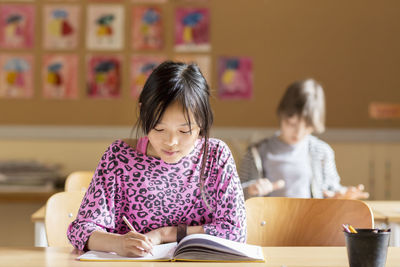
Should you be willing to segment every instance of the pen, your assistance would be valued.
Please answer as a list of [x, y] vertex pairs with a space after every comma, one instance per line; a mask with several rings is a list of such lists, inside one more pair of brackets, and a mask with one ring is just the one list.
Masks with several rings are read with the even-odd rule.
[[[134, 228], [125, 216], [122, 217], [122, 218], [131, 231], [135, 232], [136, 234], [136, 230]], [[153, 251], [149, 251], [149, 253], [153, 256], [154, 256], [152, 252]]]

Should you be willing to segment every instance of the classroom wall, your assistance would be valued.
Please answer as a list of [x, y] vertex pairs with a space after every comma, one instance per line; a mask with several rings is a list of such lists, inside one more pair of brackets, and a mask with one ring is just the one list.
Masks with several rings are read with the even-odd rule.
[[[182, 5], [206, 6], [211, 8], [211, 30], [212, 50], [206, 54], [212, 58], [211, 88], [213, 96], [212, 105], [215, 112], [215, 127], [277, 127], [275, 112], [276, 106], [285, 88], [290, 82], [307, 77], [314, 77], [324, 85], [327, 99], [327, 130], [336, 128], [367, 129], [399, 129], [400, 120], [371, 120], [368, 115], [368, 106], [371, 101], [400, 103], [400, 95], [398, 74], [400, 67], [400, 23], [398, 19], [400, 1], [394, 0], [377, 1], [367, 0], [211, 0], [192, 3], [181, 0], [171, 0], [162, 5], [166, 16], [166, 47], [161, 53], [171, 58], [175, 56], [172, 45], [172, 19], [174, 7]], [[85, 97], [85, 54], [89, 52], [85, 47], [85, 41], [82, 37], [77, 52], [81, 57], [79, 69], [80, 99], [69, 101], [46, 100], [41, 97], [40, 69], [35, 69], [35, 93], [33, 99], [25, 100], [0, 99], [0, 125], [54, 126], [61, 125], [72, 126], [130, 126], [134, 124], [136, 111], [135, 100], [129, 97], [128, 65], [124, 65], [123, 89], [122, 98], [117, 100], [92, 100]], [[109, 138], [95, 139], [71, 139], [3, 138], [0, 133], [0, 159], [35, 159], [41, 162], [62, 163], [64, 175], [76, 170], [94, 170], [102, 154], [113, 139]], [[346, 142], [330, 142], [336, 151], [338, 169], [344, 184], [351, 184], [368, 181], [372, 176], [376, 178], [376, 187], [381, 193], [375, 193], [375, 199], [389, 199], [386, 192], [391, 184], [384, 182], [391, 176], [394, 182], [400, 172], [398, 168], [388, 174], [386, 167], [391, 157], [396, 159], [399, 149], [386, 154], [394, 144], [374, 147], [368, 142], [351, 145]], [[216, 64], [218, 56], [247, 56], [253, 58], [254, 76], [254, 97], [250, 100], [221, 100], [217, 98]], [[0, 204], [0, 212], [19, 222], [12, 225], [3, 220], [0, 224], [1, 245], [33, 245], [33, 224], [29, 221], [31, 216], [43, 203]], [[36, 25], [36, 44], [33, 49], [19, 52], [31, 52], [40, 60], [45, 51], [41, 48], [42, 29], [40, 20]], [[239, 160], [246, 142], [230, 142], [236, 160]], [[127, 60], [135, 52], [128, 48], [128, 37], [124, 49], [118, 52]], [[44, 0], [31, 2], [40, 11], [43, 5], [56, 2]], [[370, 162], [374, 161], [377, 156], [376, 174], [372, 173]], [[121, 4], [129, 7], [133, 5], [130, 0], [121, 0]], [[74, 2], [85, 7], [89, 1], [82, 0]], [[391, 198], [400, 199], [400, 193], [392, 193]], [[6, 238], [10, 232], [17, 233], [15, 237]], [[400, 166], [396, 160], [390, 167]], [[396, 181], [391, 188], [400, 188]], [[7, 53], [11, 50], [0, 50], [0, 53]], [[2, 1], [1, 3], [12, 3], [15, 1]], [[56, 1], [61, 4], [71, 1]]]
[[[368, 117], [368, 106], [371, 101], [400, 103], [398, 71], [400, 64], [400, 23], [398, 19], [400, 1], [394, 0], [379, 1], [367, 0], [250, 0], [191, 1], [177, 0], [161, 4], [165, 14], [166, 47], [160, 53], [172, 58], [177, 54], [173, 49], [172, 43], [173, 29], [173, 11], [176, 6], [203, 6], [211, 8], [211, 38], [212, 50], [203, 54], [211, 56], [213, 63], [211, 85], [214, 97], [212, 102], [215, 113], [215, 126], [251, 127], [277, 127], [275, 112], [277, 103], [285, 88], [290, 82], [307, 77], [313, 77], [320, 81], [326, 89], [327, 103], [327, 126], [334, 128], [399, 128], [400, 120], [373, 120]], [[122, 98], [117, 100], [93, 100], [85, 97], [85, 75], [81, 75], [79, 79], [81, 90], [79, 99], [70, 101], [45, 100], [41, 97], [40, 86], [40, 69], [35, 70], [35, 79], [36, 89], [34, 98], [30, 100], [10, 100], [0, 99], [0, 114], [8, 114], [0, 117], [0, 125], [131, 125], [135, 122], [136, 107], [135, 100], [129, 97], [129, 88], [128, 65], [124, 64], [124, 73]], [[254, 97], [250, 100], [221, 100], [216, 97], [217, 86], [216, 63], [218, 57], [223, 55], [234, 56], [247, 56], [253, 58], [254, 74]], [[133, 4], [128, 0], [121, 0], [121, 4], [127, 7], [125, 48], [117, 52], [124, 56], [126, 63], [132, 54], [138, 53], [129, 49], [129, 11]], [[30, 51], [40, 60], [45, 51], [41, 48], [42, 29], [40, 19], [36, 25], [36, 47]], [[80, 67], [80, 74], [85, 74], [85, 55], [90, 52], [85, 48], [84, 31], [82, 31], [80, 45], [76, 52], [81, 56]], [[40, 15], [42, 7], [51, 1], [34, 1]], [[85, 8], [89, 2], [83, 0], [78, 3]]]

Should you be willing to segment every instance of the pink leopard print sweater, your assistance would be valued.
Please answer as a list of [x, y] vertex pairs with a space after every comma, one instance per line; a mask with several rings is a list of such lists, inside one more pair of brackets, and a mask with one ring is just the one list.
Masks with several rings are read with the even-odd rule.
[[[137, 232], [144, 233], [161, 227], [174, 226], [183, 223], [190, 226], [203, 225], [205, 233], [216, 236], [240, 242], [246, 242], [246, 219], [243, 193], [232, 154], [225, 143], [216, 139], [209, 139], [209, 146], [206, 165], [206, 177], [204, 189], [207, 193], [205, 198], [201, 196], [199, 179], [202, 157], [201, 150], [204, 140], [199, 138], [193, 151], [177, 163], [169, 164], [157, 158], [145, 155], [140, 149], [134, 149], [122, 140], [115, 141], [106, 151], [102, 157], [89, 187], [82, 201], [77, 217], [70, 225], [67, 232], [68, 237], [73, 246], [80, 250], [84, 250], [91, 233], [96, 230], [124, 234], [130, 231], [122, 219], [124, 215], [129, 219]], [[138, 145], [143, 142], [147, 145], [148, 139], [146, 137], [139, 140]], [[211, 211], [203, 200], [207, 199]]]

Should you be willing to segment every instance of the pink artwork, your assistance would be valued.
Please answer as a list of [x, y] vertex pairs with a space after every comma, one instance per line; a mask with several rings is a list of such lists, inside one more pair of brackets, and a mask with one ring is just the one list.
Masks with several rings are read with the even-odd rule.
[[34, 41], [34, 36], [35, 10], [33, 5], [21, 4], [17, 5], [5, 4], [0, 6], [0, 48], [32, 48]]
[[122, 5], [113, 5], [100, 4], [96, 5], [89, 5], [87, 10], [88, 14], [87, 19], [87, 31], [86, 35], [87, 47], [94, 50], [117, 50], [123, 48], [125, 31], [124, 33], [124, 9]]
[[168, 1], [166, 0], [132, 0], [133, 3], [165, 3]]
[[5, 98], [31, 98], [33, 95], [33, 57], [30, 55], [8, 55], [2, 54], [0, 57], [0, 97]]
[[161, 63], [167, 59], [162, 56], [140, 56], [136, 55], [132, 56], [131, 63], [131, 95], [136, 98], [140, 95], [141, 92], [148, 77], [155, 68]]
[[90, 2], [122, 2], [125, 0], [87, 0]]
[[250, 58], [242, 57], [221, 57], [218, 61], [218, 96], [222, 99], [248, 99], [252, 97], [253, 87], [253, 80], [252, 61]]
[[122, 56], [110, 56], [112, 55], [104, 56], [93, 55], [88, 57], [88, 82], [87, 80], [88, 88], [88, 96], [92, 98], [115, 98], [120, 96], [121, 81], [121, 68]]
[[43, 66], [42, 77], [43, 85], [43, 95], [45, 98], [62, 99], [73, 99], [77, 98], [78, 94], [77, 76], [78, 70], [78, 55], [66, 55], [45, 55], [43, 58]]
[[162, 18], [161, 9], [158, 7], [133, 7], [132, 12], [133, 23], [132, 32], [132, 44], [133, 48], [138, 50], [155, 49], [162, 49], [163, 45]]
[[209, 9], [205, 8], [183, 8], [181, 7], [176, 9], [175, 20], [175, 51], [210, 51], [210, 20]]
[[44, 8], [44, 14], [43, 12], [44, 22], [43, 26], [44, 38], [44, 47], [48, 49], [73, 49], [77, 47], [78, 43], [79, 30], [80, 20], [80, 7], [71, 5], [46, 5]]
[[174, 57], [174, 60], [182, 62], [189, 64], [189, 63], [193, 63], [197, 64], [206, 80], [209, 85], [211, 84], [211, 60], [210, 56], [204, 55], [195, 55], [179, 54]]

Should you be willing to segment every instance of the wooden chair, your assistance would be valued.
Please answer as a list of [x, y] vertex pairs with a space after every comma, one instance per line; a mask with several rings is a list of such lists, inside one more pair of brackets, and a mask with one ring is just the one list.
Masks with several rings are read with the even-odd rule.
[[73, 191], [69, 192], [63, 192], [57, 193], [51, 196], [48, 200], [46, 205], [45, 220], [45, 227], [48, 244], [49, 246], [62, 247], [72, 247], [67, 238], [67, 229], [70, 223], [75, 219], [85, 192], [81, 191]]
[[94, 174], [94, 172], [92, 171], [75, 171], [77, 172], [72, 172], [67, 178], [65, 182], [65, 191], [86, 191], [89, 186], [89, 185]]
[[245, 203], [247, 215], [247, 226], [248, 236], [247, 243], [262, 246], [344, 246], [345, 242], [342, 228], [342, 224], [350, 224], [356, 228], [373, 228], [374, 224], [372, 212], [368, 205], [363, 202], [358, 200], [338, 199], [310, 199], [271, 197], [258, 197], [248, 199]]

